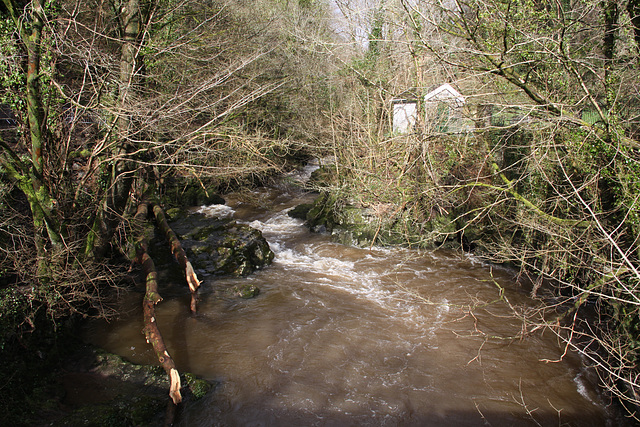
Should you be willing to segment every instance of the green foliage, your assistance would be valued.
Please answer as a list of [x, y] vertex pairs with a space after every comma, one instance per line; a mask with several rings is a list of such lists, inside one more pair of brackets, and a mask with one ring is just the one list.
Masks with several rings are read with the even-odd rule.
[[[20, 40], [20, 33], [13, 19], [7, 15], [1, 15], [0, 20], [0, 104], [6, 104], [15, 112], [22, 117], [25, 113], [26, 105], [26, 72], [23, 61], [26, 55], [24, 40]], [[55, 127], [58, 123], [55, 117], [55, 112], [62, 101], [57, 92], [50, 83], [52, 77], [56, 71], [52, 68], [54, 63], [53, 56], [53, 47], [55, 43], [55, 38], [50, 28], [45, 28], [40, 47], [40, 64], [41, 68], [38, 80], [45, 109], [51, 113], [48, 122], [49, 127]], [[53, 20], [62, 6], [58, 2], [50, 0], [44, 2], [44, 15]], [[30, 31], [31, 19], [20, 19], [25, 32]]]
[[380, 45], [384, 38], [383, 34], [384, 24], [384, 18], [383, 11], [377, 11], [374, 18], [370, 32], [368, 38], [368, 46], [366, 55], [365, 60], [369, 62], [374, 67], [377, 60], [381, 53]]
[[16, 94], [26, 85], [26, 76], [22, 69], [20, 59], [22, 55], [16, 39], [16, 28], [13, 20], [6, 16], [0, 16], [0, 103], [8, 105], [15, 111], [22, 111], [25, 107], [24, 99]]
[[350, 65], [350, 69], [365, 88], [376, 87], [384, 87], [391, 78], [387, 73], [388, 59], [384, 53], [385, 49], [383, 49], [385, 41], [384, 32], [386, 23], [384, 9], [380, 9], [375, 12], [368, 37], [366, 50], [363, 56], [358, 58], [353, 59]]
[[619, 302], [611, 304], [613, 311], [611, 315], [615, 322], [616, 333], [623, 338], [621, 342], [624, 346], [625, 353], [628, 359], [629, 367], [636, 367], [639, 360], [640, 354], [640, 319], [638, 309], [636, 305]]

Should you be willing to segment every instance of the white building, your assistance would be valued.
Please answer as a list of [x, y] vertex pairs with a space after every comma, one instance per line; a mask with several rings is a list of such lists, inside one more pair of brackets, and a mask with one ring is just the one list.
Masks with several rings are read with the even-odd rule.
[[416, 123], [417, 115], [417, 101], [409, 99], [395, 99], [392, 101], [393, 109], [393, 133], [407, 133], [413, 130]]
[[448, 83], [440, 86], [428, 93], [424, 98], [425, 105], [432, 103], [444, 102], [448, 104], [453, 108], [461, 108], [465, 103], [465, 98], [456, 90]]
[[[468, 120], [464, 120], [461, 109], [466, 102], [464, 97], [448, 83], [437, 87], [425, 95], [423, 99], [423, 103], [425, 118], [424, 122], [428, 131], [435, 132], [459, 132], [468, 130], [469, 126]], [[417, 121], [418, 115], [418, 104], [417, 99], [409, 96], [405, 96], [392, 99], [393, 111], [393, 133], [407, 133], [412, 131]]]

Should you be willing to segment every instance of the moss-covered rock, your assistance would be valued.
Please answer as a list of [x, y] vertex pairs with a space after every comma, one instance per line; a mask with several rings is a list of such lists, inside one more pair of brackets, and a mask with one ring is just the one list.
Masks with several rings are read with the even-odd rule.
[[231, 287], [233, 288], [231, 290], [234, 295], [244, 299], [248, 299], [256, 297], [260, 293], [260, 289], [256, 286], [252, 284], [247, 284], [243, 285]]
[[203, 379], [198, 378], [195, 374], [189, 373], [184, 373], [184, 384], [188, 387], [190, 391], [193, 396], [194, 400], [198, 400], [205, 396], [208, 392], [212, 390], [214, 386], [210, 382]]
[[294, 218], [305, 220], [307, 224], [312, 230], [320, 232], [327, 231], [332, 231], [335, 226], [341, 222], [337, 215], [338, 215], [341, 204], [338, 203], [339, 199], [337, 196], [323, 191], [312, 204], [302, 204], [289, 211], [288, 215]]
[[90, 346], [82, 346], [69, 360], [58, 380], [64, 390], [62, 403], [67, 413], [50, 424], [54, 426], [112, 426], [161, 425], [168, 398], [169, 380], [163, 369], [159, 366], [141, 365], [133, 364], [118, 356]]
[[383, 246], [398, 245], [416, 246], [426, 248], [438, 247], [450, 242], [458, 242], [458, 226], [455, 214], [431, 215], [429, 221], [417, 223], [411, 213], [393, 205], [362, 207], [347, 203], [341, 200], [337, 196], [323, 193], [311, 204], [300, 205], [289, 212], [292, 217], [305, 220], [307, 225], [315, 232], [330, 232], [336, 241], [344, 244], [365, 247], [374, 244]]
[[170, 225], [180, 238], [187, 255], [199, 274], [207, 274], [241, 276], [245, 276], [270, 264], [274, 258], [274, 254], [260, 231], [245, 224], [241, 224], [227, 218], [212, 218], [198, 213], [194, 213], [180, 219]]
[[309, 178], [307, 185], [311, 187], [326, 187], [335, 184], [337, 181], [337, 175], [335, 167], [331, 165], [320, 166], [320, 167], [312, 172]]
[[182, 208], [174, 207], [166, 210], [165, 211], [165, 216], [168, 222], [176, 221], [178, 219], [184, 216], [185, 212]]
[[293, 218], [298, 219], [304, 220], [305, 221], [307, 220], [307, 216], [309, 212], [313, 206], [313, 204], [309, 203], [304, 203], [306, 204], [301, 204], [288, 211], [288, 215]]
[[185, 237], [199, 241], [205, 241], [214, 235], [224, 233], [226, 229], [230, 222], [228, 221], [216, 221], [211, 224], [196, 228], [191, 232], [185, 236]]
[[[170, 401], [168, 393], [169, 381], [164, 369], [159, 366], [133, 364], [118, 356], [90, 346], [82, 346], [69, 361], [58, 381], [64, 389], [64, 399], [62, 403], [66, 413], [59, 416], [49, 424], [55, 427], [96, 426], [164, 426], [164, 418], [167, 405]], [[215, 388], [216, 384], [197, 377], [189, 372], [181, 375], [183, 405], [188, 405], [202, 397]]]

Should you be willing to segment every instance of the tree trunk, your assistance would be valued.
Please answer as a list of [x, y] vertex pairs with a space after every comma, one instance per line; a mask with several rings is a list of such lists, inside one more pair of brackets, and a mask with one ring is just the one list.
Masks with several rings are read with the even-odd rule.
[[616, 75], [614, 70], [615, 64], [614, 62], [615, 58], [616, 40], [618, 36], [618, 25], [619, 13], [617, 0], [606, 0], [603, 2], [604, 24], [603, 48], [604, 60], [604, 71], [605, 99], [607, 111], [607, 119], [606, 123], [607, 127], [608, 139], [611, 139], [613, 131], [615, 133], [616, 121], [616, 101], [618, 93], [618, 86], [619, 80]]
[[163, 211], [161, 207], [157, 204], [153, 206], [153, 210], [158, 226], [165, 236], [170, 245], [171, 251], [176, 260], [181, 266], [184, 269], [188, 285], [191, 292], [191, 302], [190, 309], [194, 315], [197, 311], [197, 294], [200, 283], [194, 270], [178, 238], [174, 232], [169, 226]]
[[23, 21], [24, 17], [18, 15], [16, 3], [11, 0], [2, 0], [18, 30], [27, 52], [26, 89], [26, 97], [27, 119], [29, 130], [31, 158], [31, 164], [27, 166], [5, 143], [0, 144], [4, 153], [2, 160], [2, 165], [11, 169], [10, 176], [26, 196], [30, 206], [34, 228], [34, 237], [38, 261], [38, 276], [43, 278], [49, 276], [50, 264], [50, 255], [47, 248], [48, 244], [52, 245], [55, 254], [57, 248], [62, 246], [64, 238], [64, 233], [60, 223], [55, 219], [53, 202], [49, 189], [44, 180], [44, 162], [43, 151], [47, 137], [46, 120], [44, 116], [43, 100], [40, 91], [42, 34], [44, 26], [44, 13], [42, 0], [35, 0], [31, 1], [28, 28]]
[[131, 113], [129, 103], [130, 96], [135, 87], [137, 76], [137, 64], [140, 47], [141, 13], [139, 0], [129, 0], [122, 6], [121, 17], [121, 27], [123, 34], [120, 56], [118, 106], [117, 126], [119, 143], [117, 157], [113, 167], [114, 189], [113, 202], [114, 206], [122, 207], [130, 189], [131, 179], [129, 173], [131, 166], [127, 155], [131, 150], [130, 138], [133, 132], [130, 117]]
[[640, 50], [640, 0], [628, 0], [627, 6], [627, 10], [629, 14], [633, 28], [634, 34], [634, 38], [636, 43], [636, 47]]
[[[143, 234], [136, 243], [136, 260], [143, 268], [146, 279], [146, 290], [143, 302], [144, 327], [143, 332], [145, 335], [147, 342], [151, 344], [158, 359], [170, 378], [170, 389], [169, 394], [175, 406], [182, 401], [180, 390], [181, 386], [179, 374], [173, 360], [168, 352], [162, 336], [158, 327], [155, 314], [155, 305], [162, 300], [158, 290], [157, 274], [154, 263], [147, 251], [148, 247], [148, 238]], [[148, 214], [148, 206], [146, 202], [142, 202], [138, 207], [134, 220], [136, 224], [143, 224]]]
[[110, 184], [96, 214], [85, 250], [85, 254], [91, 254], [98, 258], [106, 254], [109, 249], [109, 244], [129, 200], [129, 196], [134, 184], [135, 174], [130, 157], [133, 148], [130, 142], [135, 131], [130, 118], [131, 114], [131, 109], [129, 100], [134, 90], [134, 84], [137, 78], [137, 64], [141, 46], [141, 12], [139, 0], [126, 0], [122, 5], [119, 11], [121, 38], [119, 72], [115, 125], [117, 142], [110, 153], [114, 160], [110, 166]]

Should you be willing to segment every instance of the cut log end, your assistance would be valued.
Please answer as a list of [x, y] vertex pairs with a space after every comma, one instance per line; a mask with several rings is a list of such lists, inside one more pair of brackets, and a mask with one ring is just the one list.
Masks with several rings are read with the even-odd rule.
[[190, 262], [186, 260], [186, 266], [185, 270], [186, 278], [188, 284], [191, 292], [195, 293], [199, 287], [201, 283], [196, 274]]
[[174, 368], [172, 368], [169, 374], [171, 382], [169, 394], [175, 405], [177, 405], [182, 402], [182, 399], [180, 391], [181, 387], [180, 378], [178, 371]]

